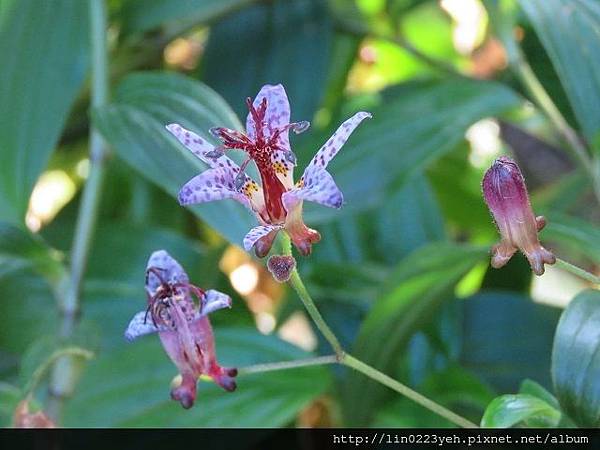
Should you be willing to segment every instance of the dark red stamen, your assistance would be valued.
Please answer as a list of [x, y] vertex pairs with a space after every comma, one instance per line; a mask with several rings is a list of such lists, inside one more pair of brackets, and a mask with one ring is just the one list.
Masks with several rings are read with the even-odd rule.
[[[288, 150], [280, 148], [279, 141], [280, 134], [296, 125], [288, 124], [270, 131], [269, 135], [265, 136], [265, 120], [268, 103], [266, 98], [262, 98], [259, 105], [255, 107], [250, 97], [246, 101], [255, 132], [253, 139], [243, 133], [225, 128], [214, 128], [210, 131], [221, 140], [225, 149], [237, 149], [245, 151], [255, 163], [261, 176], [265, 204], [268, 217], [263, 217], [268, 223], [281, 223], [285, 220], [286, 212], [282, 203], [281, 197], [287, 190], [273, 169], [272, 154], [277, 150]], [[245, 163], [240, 169], [240, 174], [245, 169]]]

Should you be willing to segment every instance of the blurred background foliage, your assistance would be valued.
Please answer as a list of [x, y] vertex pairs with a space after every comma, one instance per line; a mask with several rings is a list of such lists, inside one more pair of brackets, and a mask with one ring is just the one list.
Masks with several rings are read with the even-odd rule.
[[[314, 367], [240, 377], [238, 390], [232, 395], [201, 381], [197, 406], [186, 412], [168, 398], [169, 381], [176, 372], [154, 336], [130, 346], [121, 338], [131, 315], [145, 306], [143, 286], [145, 263], [152, 250], [165, 248], [183, 264], [196, 284], [229, 292], [234, 297], [234, 309], [213, 315], [219, 358], [230, 367], [293, 359], [330, 353], [293, 293], [272, 280], [263, 265], [238, 247], [253, 218], [231, 200], [184, 209], [174, 200], [180, 186], [204, 167], [165, 131], [164, 124], [176, 121], [209, 139], [208, 128], [219, 124], [238, 129], [245, 116], [244, 98], [255, 95], [264, 83], [284, 83], [292, 105], [292, 120], [312, 120], [310, 132], [291, 138], [301, 169], [342, 120], [359, 109], [372, 111], [373, 119], [357, 130], [330, 168], [347, 199], [341, 212], [307, 204], [307, 222], [324, 236], [311, 257], [299, 259], [300, 271], [323, 313], [347, 349], [370, 364], [476, 422], [491, 426], [600, 425], [600, 295], [584, 282], [552, 266], [543, 277], [534, 278], [520, 255], [501, 271], [490, 270], [486, 251], [499, 238], [480, 195], [480, 179], [495, 157], [506, 153], [518, 160], [527, 178], [535, 211], [548, 217], [549, 224], [540, 237], [555, 253], [596, 273], [600, 262], [600, 212], [588, 175], [600, 168], [600, 6], [593, 0], [144, 0], [108, 0], [110, 104], [90, 109], [89, 4], [78, 0], [3, 0], [0, 4], [0, 159], [0, 318], [0, 425], [9, 426], [16, 403], [26, 395], [30, 377], [51, 352], [71, 344], [94, 351], [95, 359], [80, 366], [79, 379], [60, 420], [66, 426], [447, 426], [451, 424], [357, 373], [336, 367]], [[110, 148], [98, 221], [83, 288], [81, 314], [77, 329], [67, 341], [57, 338], [61, 317], [57, 304], [66, 275], [81, 190], [89, 173], [88, 136], [91, 125], [97, 128]], [[527, 61], [559, 111], [589, 150], [590, 169], [573, 156], [558, 130], [518, 73]], [[33, 391], [38, 409], [47, 401], [47, 383], [43, 380]]]

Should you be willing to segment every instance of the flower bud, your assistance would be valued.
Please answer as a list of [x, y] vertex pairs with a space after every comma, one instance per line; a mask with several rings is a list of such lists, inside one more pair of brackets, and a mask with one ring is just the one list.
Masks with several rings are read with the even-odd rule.
[[500, 268], [508, 262], [517, 249], [521, 250], [527, 258], [534, 273], [541, 276], [544, 272], [544, 264], [554, 264], [556, 260], [553, 254], [540, 245], [538, 233], [544, 226], [546, 221], [543, 216], [536, 217], [532, 211], [526, 186], [520, 170], [516, 163], [508, 157], [499, 157], [484, 175], [482, 186], [484, 198], [493, 216], [494, 220], [501, 235], [501, 242], [493, 247], [491, 265], [495, 268]]
[[285, 283], [290, 279], [292, 272], [296, 266], [296, 261], [292, 256], [276, 255], [272, 255], [268, 260], [267, 265], [268, 269], [273, 276], [275, 280], [281, 283]]

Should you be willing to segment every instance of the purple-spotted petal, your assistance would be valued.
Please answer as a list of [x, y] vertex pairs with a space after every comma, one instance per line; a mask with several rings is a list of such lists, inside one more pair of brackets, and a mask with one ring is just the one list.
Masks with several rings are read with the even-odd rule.
[[170, 283], [189, 283], [188, 277], [181, 265], [164, 250], [160, 250], [153, 252], [147, 263], [147, 274], [145, 287], [148, 295], [153, 296], [158, 288], [163, 282]]
[[335, 183], [332, 176], [324, 169], [318, 166], [312, 166], [307, 169], [303, 178], [303, 187], [299, 188], [295, 188], [283, 194], [282, 199], [285, 208], [289, 213], [294, 208], [299, 201], [303, 200], [315, 202], [328, 207], [339, 209], [343, 203], [343, 195]]
[[243, 246], [246, 251], [250, 251], [258, 240], [267, 235], [273, 231], [281, 229], [283, 227], [279, 226], [261, 225], [251, 229], [243, 239]]
[[[286, 125], [290, 123], [290, 107], [287, 95], [283, 86], [280, 84], [276, 85], [267, 85], [263, 86], [253, 101], [254, 108], [258, 108], [264, 97], [267, 101], [267, 108], [265, 117], [266, 135], [270, 135], [272, 130]], [[256, 135], [256, 131], [254, 125], [251, 114], [248, 114], [246, 123], [247, 133], [251, 139], [255, 139]], [[279, 143], [283, 149], [290, 149], [289, 138], [289, 130], [284, 130], [279, 137]]]
[[145, 312], [147, 311], [141, 311], [134, 315], [129, 324], [126, 330], [124, 335], [127, 340], [131, 342], [139, 337], [157, 332], [162, 330], [155, 326], [150, 315]]
[[181, 205], [186, 205], [202, 203], [226, 199], [235, 199], [250, 209], [250, 204], [247, 197], [236, 189], [235, 184], [235, 177], [232, 171], [220, 169], [210, 169], [193, 178], [182, 187], [178, 195], [178, 200]]
[[308, 170], [313, 166], [318, 166], [324, 168], [326, 168], [328, 164], [339, 151], [344, 144], [355, 129], [364, 119], [373, 117], [369, 112], [359, 112], [345, 121], [328, 140], [317, 152], [306, 169]]
[[231, 308], [232, 304], [231, 298], [227, 295], [216, 290], [209, 290], [205, 292], [205, 296], [202, 301], [201, 311], [199, 311], [201, 316], [205, 316], [215, 311], [226, 308]]
[[206, 156], [206, 153], [212, 152], [215, 148], [212, 144], [193, 132], [184, 128], [180, 125], [176, 123], [166, 125], [166, 128], [171, 134], [177, 138], [179, 142], [189, 150], [197, 157], [211, 167], [216, 167], [216, 160]]

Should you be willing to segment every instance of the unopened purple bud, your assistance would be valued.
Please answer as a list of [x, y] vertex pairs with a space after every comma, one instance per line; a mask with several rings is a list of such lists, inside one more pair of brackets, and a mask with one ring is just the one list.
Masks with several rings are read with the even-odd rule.
[[501, 242], [493, 247], [491, 265], [495, 268], [500, 268], [508, 262], [517, 249], [521, 250], [527, 258], [534, 273], [538, 275], [544, 274], [544, 264], [554, 264], [556, 260], [553, 254], [542, 247], [539, 241], [538, 232], [545, 226], [545, 220], [542, 216], [536, 217], [533, 213], [530, 203], [526, 186], [520, 170], [516, 163], [508, 157], [499, 157], [484, 175], [482, 186], [484, 198], [492, 214], [501, 236]]
[[268, 269], [273, 276], [275, 280], [281, 283], [285, 283], [290, 279], [292, 272], [296, 267], [296, 263], [295, 259], [291, 256], [277, 255], [272, 255], [268, 260], [267, 265]]

